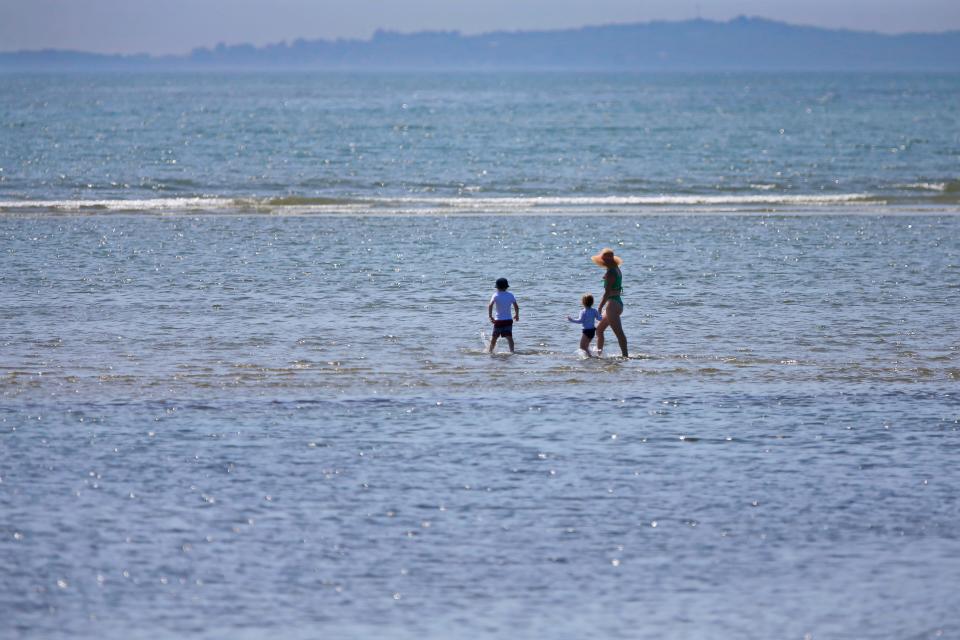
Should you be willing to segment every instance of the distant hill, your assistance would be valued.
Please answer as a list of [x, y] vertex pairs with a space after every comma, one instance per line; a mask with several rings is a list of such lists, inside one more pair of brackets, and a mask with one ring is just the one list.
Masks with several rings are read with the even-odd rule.
[[252, 69], [385, 70], [511, 70], [532, 69], [672, 71], [798, 70], [819, 71], [960, 71], [960, 31], [894, 35], [799, 26], [757, 18], [740, 17], [727, 22], [698, 20], [586, 27], [566, 30], [497, 32], [468, 36], [455, 32], [422, 32], [406, 34], [378, 30], [369, 40], [299, 40], [264, 46], [240, 45], [196, 49], [186, 56], [109, 55], [53, 50], [0, 53], [0, 70], [152, 70]]

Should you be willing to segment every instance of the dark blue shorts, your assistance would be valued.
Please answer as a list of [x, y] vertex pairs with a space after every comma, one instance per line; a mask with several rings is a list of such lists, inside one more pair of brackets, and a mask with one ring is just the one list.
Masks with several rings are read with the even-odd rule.
[[592, 329], [583, 329], [582, 331], [583, 335], [587, 336], [591, 341], [594, 338], [596, 333], [596, 329], [594, 328], [590, 328]]
[[493, 336], [512, 336], [512, 328], [513, 320], [494, 320]]

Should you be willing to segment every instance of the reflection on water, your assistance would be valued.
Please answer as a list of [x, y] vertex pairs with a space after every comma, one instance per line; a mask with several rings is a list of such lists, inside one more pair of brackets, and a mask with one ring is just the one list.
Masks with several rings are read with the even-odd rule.
[[[955, 495], [958, 429], [960, 218], [949, 216], [716, 216], [346, 217], [16, 217], [0, 221], [3, 305], [0, 309], [0, 565], [5, 567], [0, 609], [16, 637], [262, 636], [525, 637], [781, 637], [914, 637], [956, 632], [957, 516]], [[588, 257], [608, 244], [624, 257], [625, 327], [636, 357], [585, 361], [575, 355], [580, 333], [565, 320], [587, 290], [598, 295], [601, 274]], [[487, 301], [497, 276], [508, 276], [521, 307], [516, 356], [492, 357], [481, 352]]]
[[27, 199], [66, 209], [177, 210], [241, 207], [282, 211], [375, 211], [383, 208], [525, 212], [544, 205], [593, 210], [624, 204], [687, 207], [698, 204], [744, 206], [922, 203], [956, 207], [960, 199], [957, 159], [960, 125], [960, 77], [956, 74], [752, 73], [690, 74], [582, 73], [294, 73], [0, 74], [0, 108], [4, 144], [0, 177], [0, 211], [16, 209]]

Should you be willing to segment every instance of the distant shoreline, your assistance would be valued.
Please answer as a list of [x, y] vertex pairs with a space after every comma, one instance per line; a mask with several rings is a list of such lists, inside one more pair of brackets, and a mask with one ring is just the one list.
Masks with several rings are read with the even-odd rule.
[[758, 18], [741, 17], [725, 22], [697, 20], [597, 26], [563, 30], [499, 32], [469, 35], [452, 32], [399, 33], [379, 30], [368, 40], [297, 40], [258, 47], [244, 44], [197, 48], [185, 55], [105, 54], [59, 50], [0, 52], [0, 71], [138, 71], [328, 71], [355, 72], [420, 71], [482, 71], [753, 72], [960, 72], [960, 31], [929, 33], [885, 34], [794, 25]]

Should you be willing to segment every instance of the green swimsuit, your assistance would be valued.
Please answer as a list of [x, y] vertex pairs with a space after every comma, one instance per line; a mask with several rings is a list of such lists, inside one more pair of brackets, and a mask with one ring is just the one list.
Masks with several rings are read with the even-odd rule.
[[[606, 299], [609, 301], [614, 300], [623, 306], [623, 302], [621, 297], [622, 293], [622, 273], [619, 268], [615, 267], [607, 269], [607, 276], [613, 271], [614, 274], [612, 290], [620, 292], [615, 295], [611, 295]], [[605, 277], [603, 281], [605, 289], [607, 285], [607, 278]]]

